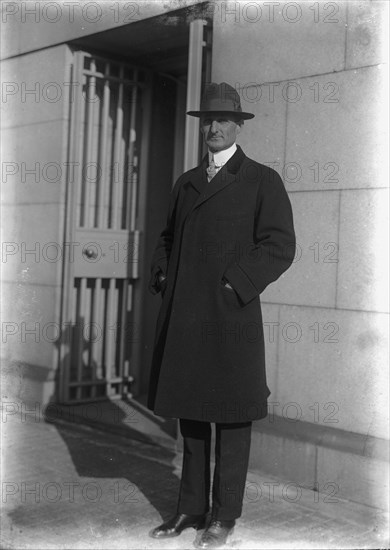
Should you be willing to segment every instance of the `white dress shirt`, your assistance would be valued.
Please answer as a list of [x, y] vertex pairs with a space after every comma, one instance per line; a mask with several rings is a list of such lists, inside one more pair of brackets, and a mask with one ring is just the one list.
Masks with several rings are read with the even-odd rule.
[[227, 161], [233, 156], [237, 149], [236, 142], [233, 145], [226, 149], [214, 153], [209, 150], [208, 154], [209, 156], [209, 165], [213, 159], [215, 164], [216, 172], [218, 172]]

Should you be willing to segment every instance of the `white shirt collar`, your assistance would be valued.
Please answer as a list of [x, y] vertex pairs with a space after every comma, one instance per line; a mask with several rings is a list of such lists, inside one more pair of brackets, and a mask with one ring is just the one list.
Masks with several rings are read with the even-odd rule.
[[209, 164], [213, 159], [217, 168], [222, 166], [233, 156], [237, 149], [236, 143], [233, 144], [233, 145], [228, 148], [224, 150], [213, 153], [210, 151], [208, 152], [209, 158]]

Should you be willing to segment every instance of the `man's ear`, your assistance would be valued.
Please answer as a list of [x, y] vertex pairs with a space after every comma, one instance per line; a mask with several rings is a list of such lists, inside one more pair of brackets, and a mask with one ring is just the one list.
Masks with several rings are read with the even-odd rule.
[[242, 128], [241, 124], [237, 124], [236, 129], [236, 136], [238, 136], [241, 132], [241, 128]]

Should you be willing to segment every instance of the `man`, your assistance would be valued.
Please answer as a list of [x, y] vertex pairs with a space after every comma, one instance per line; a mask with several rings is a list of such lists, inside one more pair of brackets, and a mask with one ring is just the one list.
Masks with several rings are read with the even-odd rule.
[[186, 114], [198, 117], [208, 153], [198, 167], [185, 173], [179, 178], [172, 191], [167, 224], [160, 236], [153, 258], [150, 288], [153, 293], [162, 292], [163, 298], [157, 325], [148, 406], [159, 416], [180, 418], [180, 430], [184, 440], [183, 468], [176, 516], [152, 531], [151, 536], [157, 538], [177, 536], [188, 527], [203, 528], [209, 510], [211, 423], [216, 424], [215, 472], [213, 480], [211, 518], [198, 543], [200, 548], [215, 548], [224, 544], [241, 514], [249, 456], [251, 423], [267, 415], [267, 399], [270, 393], [266, 383], [262, 321], [259, 294], [291, 265], [295, 251], [295, 240], [290, 202], [280, 177], [275, 171], [248, 158], [235, 143], [245, 121], [255, 116], [250, 113], [242, 112], [239, 95], [230, 85], [223, 83], [206, 86], [200, 109]]

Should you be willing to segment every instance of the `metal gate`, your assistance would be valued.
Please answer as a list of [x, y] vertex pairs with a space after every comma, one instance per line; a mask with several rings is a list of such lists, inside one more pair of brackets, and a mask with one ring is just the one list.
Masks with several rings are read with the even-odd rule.
[[132, 365], [131, 344], [137, 334], [137, 320], [132, 317], [135, 281], [138, 277], [139, 247], [140, 234], [137, 227], [140, 178], [145, 178], [146, 166], [147, 120], [150, 97], [150, 74], [142, 69], [85, 52], [76, 51], [72, 71], [71, 123], [69, 145], [67, 213], [67, 239], [68, 251], [64, 272], [63, 335], [61, 346], [61, 367], [60, 400], [64, 402], [81, 401], [120, 397], [130, 393]]

